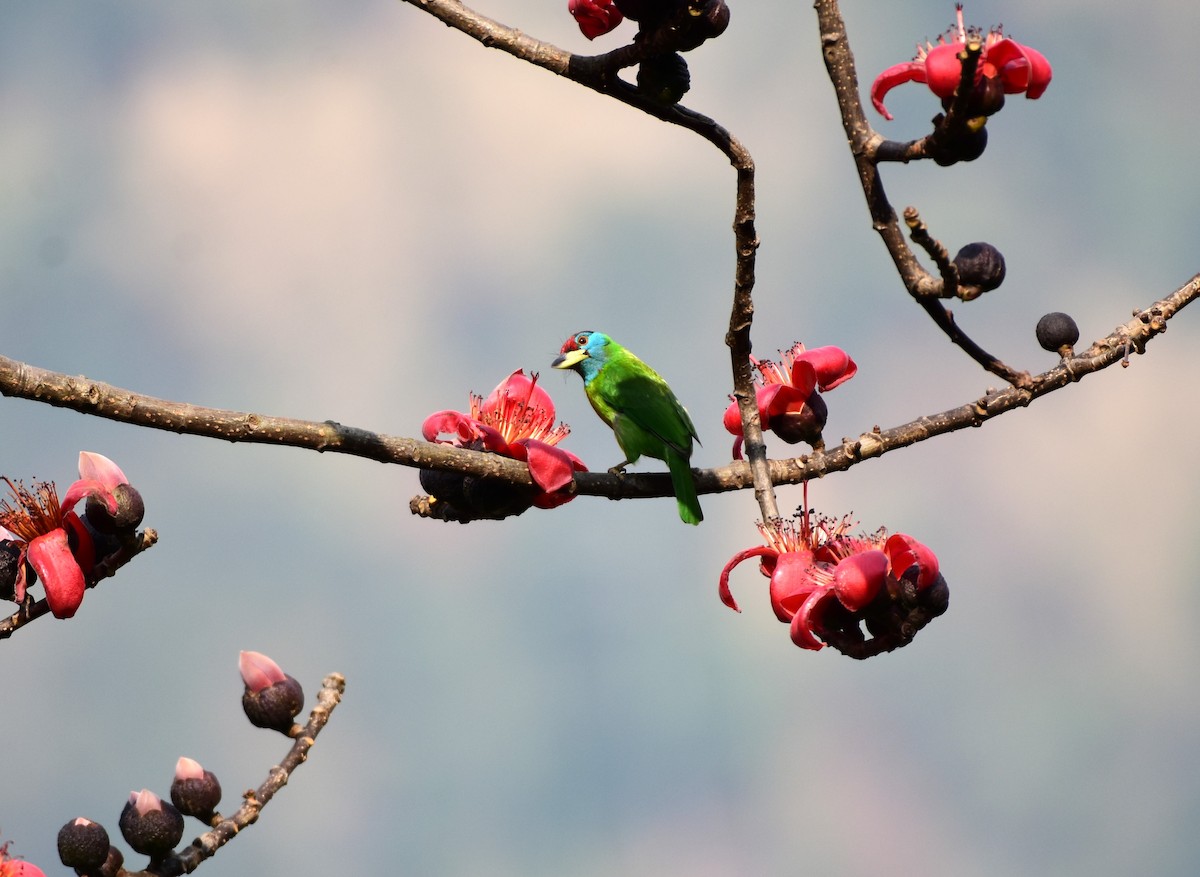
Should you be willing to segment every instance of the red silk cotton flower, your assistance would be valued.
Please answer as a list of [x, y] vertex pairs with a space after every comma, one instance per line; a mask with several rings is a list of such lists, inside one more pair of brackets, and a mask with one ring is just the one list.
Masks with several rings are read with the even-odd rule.
[[888, 120], [893, 118], [884, 105], [884, 97], [895, 86], [912, 81], [925, 83], [935, 95], [945, 100], [952, 97], [959, 86], [962, 74], [961, 54], [969, 43], [981, 43], [982, 53], [975, 75], [975, 88], [979, 95], [979, 115], [989, 115], [1003, 106], [1003, 94], [1024, 93], [1028, 99], [1036, 99], [1044, 93], [1052, 78], [1052, 66], [1041, 53], [1006, 36], [996, 26], [984, 34], [977, 28], [964, 26], [962, 3], [957, 5], [957, 24], [944, 35], [939, 36], [937, 45], [930, 43], [920, 47], [914, 60], [890, 67], [877, 77], [871, 88], [871, 101], [876, 110]]
[[[788, 443], [808, 442], [815, 447], [823, 446], [821, 434], [829, 411], [819, 393], [835, 388], [855, 375], [858, 367], [846, 352], [834, 345], [806, 350], [802, 343], [797, 342], [787, 352], [781, 352], [780, 363], [750, 358], [757, 375], [756, 399], [761, 426], [764, 431], [771, 431]], [[723, 421], [726, 430], [737, 437], [733, 447], [733, 457], [740, 459], [743, 440], [741, 417], [736, 399], [726, 410]]]
[[119, 506], [115, 492], [120, 485], [128, 485], [128, 481], [115, 463], [99, 454], [81, 451], [79, 461], [80, 479], [71, 484], [61, 499], [53, 482], [39, 482], [29, 489], [23, 483], [0, 476], [11, 494], [7, 500], [0, 500], [0, 547], [11, 564], [4, 567], [12, 572], [12, 582], [4, 581], [4, 597], [20, 602], [24, 600], [27, 587], [39, 578], [45, 588], [47, 602], [55, 618], [69, 618], [75, 614], [84, 596], [87, 578], [103, 552], [96, 550], [100, 535], [72, 509], [82, 500], [94, 496], [103, 509], [98, 514], [117, 515]]
[[[812, 515], [806, 507], [792, 520], [780, 519], [757, 525], [766, 543], [738, 552], [722, 570], [719, 581], [719, 597], [725, 605], [740, 612], [728, 582], [733, 568], [749, 558], [759, 558], [761, 573], [770, 579], [770, 601], [777, 618], [790, 626], [791, 639], [800, 648], [818, 650], [829, 644], [851, 657], [863, 658], [906, 645], [926, 623], [946, 610], [949, 589], [940, 573], [937, 557], [929, 548], [906, 534], [889, 534], [883, 528], [868, 537], [848, 534], [853, 522], [849, 515], [838, 520]], [[864, 622], [872, 638], [865, 638], [859, 624]]]
[[611, 0], [568, 0], [568, 10], [575, 19], [582, 33], [590, 40], [609, 32], [619, 25], [623, 19], [622, 13]]
[[[469, 414], [446, 410], [433, 413], [423, 422], [422, 433], [427, 441], [486, 451], [526, 462], [538, 490], [531, 499], [532, 504], [541, 508], [550, 508], [570, 501], [575, 495], [564, 490], [573, 480], [574, 472], [588, 470], [576, 455], [555, 446], [571, 432], [565, 424], [554, 425], [555, 407], [548, 393], [537, 385], [537, 375], [527, 376], [518, 368], [485, 398], [471, 394]], [[453, 473], [432, 473], [422, 470], [422, 482], [432, 495], [446, 499], [454, 490], [442, 476], [462, 479]]]

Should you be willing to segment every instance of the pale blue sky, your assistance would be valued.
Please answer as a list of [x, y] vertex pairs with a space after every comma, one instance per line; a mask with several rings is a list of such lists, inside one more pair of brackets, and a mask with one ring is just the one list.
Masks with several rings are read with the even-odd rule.
[[[116, 828], [130, 789], [167, 790], [176, 757], [188, 754], [219, 775], [229, 811], [284, 753], [284, 740], [250, 727], [239, 710], [238, 649], [267, 652], [312, 691], [329, 670], [347, 674], [347, 696], [310, 759], [259, 822], [204, 868], [203, 874], [626, 875], [864, 874], [1194, 874], [1200, 866], [1195, 544], [1195, 363], [1200, 315], [1187, 310], [1146, 355], [979, 429], [889, 455], [811, 486], [816, 507], [915, 535], [940, 554], [952, 608], [904, 651], [863, 663], [794, 648], [766, 605], [766, 581], [748, 564], [734, 578], [742, 616], [718, 603], [716, 577], [730, 555], [758, 540], [751, 493], [705, 497], [702, 528], [679, 525], [671, 500], [615, 503], [589, 498], [499, 524], [446, 525], [410, 517], [415, 471], [297, 450], [239, 446], [136, 429], [18, 400], [3, 400], [3, 474], [70, 481], [80, 448], [112, 456], [142, 491], [162, 543], [88, 598], [73, 622], [40, 622], [4, 644], [6, 740], [0, 831], [51, 874], [57, 828], [79, 814]], [[24, 361], [173, 399], [416, 435], [426, 413], [462, 406], [518, 367], [539, 371], [573, 432], [566, 445], [599, 470], [620, 456], [572, 375], [549, 373], [548, 362], [571, 331], [603, 328], [667, 376], [698, 424], [697, 466], [725, 464], [732, 439], [719, 426], [730, 382], [724, 345], [732, 277], [732, 170], [701, 140], [465, 39], [412, 7], [394, 1], [11, 4], [0, 10], [0, 259], [6, 310], [0, 352]], [[1005, 27], [1051, 59], [1056, 77], [1042, 101], [1011, 98], [977, 163], [887, 168], [885, 182], [897, 208], [914, 203], [949, 247], [987, 239], [1008, 257], [1007, 284], [956, 314], [982, 344], [1021, 368], [1051, 367], [1032, 330], [1046, 310], [1071, 311], [1090, 341], [1199, 271], [1195, 5], [1153, 0], [1113, 11], [1077, 2], [970, 3], [967, 20]], [[862, 208], [808, 3], [733, 0], [730, 31], [692, 54], [690, 106], [720, 120], [747, 144], [759, 164], [758, 352], [800, 341], [844, 346], [861, 371], [829, 396], [831, 440], [959, 405], [997, 383], [954, 350], [903, 293]], [[844, 4], [863, 84], [952, 21], [952, 2]], [[629, 26], [588, 45], [561, 4], [493, 0], [480, 10], [561, 47], [601, 52], [633, 33]], [[889, 95], [889, 136], [917, 137], [937, 102], [915, 84]]]

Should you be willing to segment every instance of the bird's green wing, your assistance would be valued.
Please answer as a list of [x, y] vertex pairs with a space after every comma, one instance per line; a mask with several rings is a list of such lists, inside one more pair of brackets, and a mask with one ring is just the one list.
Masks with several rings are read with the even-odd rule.
[[[698, 438], [695, 428], [687, 412], [663, 379], [641, 360], [625, 351], [621, 355], [613, 357], [588, 386], [588, 394], [601, 416], [611, 424], [624, 450], [665, 459], [665, 452], [668, 447], [686, 460], [692, 454], [692, 438]], [[637, 448], [627, 447], [627, 440], [633, 441]]]

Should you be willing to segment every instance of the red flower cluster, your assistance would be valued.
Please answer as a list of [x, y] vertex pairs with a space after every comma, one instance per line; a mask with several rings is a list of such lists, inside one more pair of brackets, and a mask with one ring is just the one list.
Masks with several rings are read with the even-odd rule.
[[[853, 377], [858, 368], [846, 352], [834, 345], [806, 350], [802, 343], [796, 342], [790, 350], [781, 353], [781, 363], [750, 358], [757, 373], [756, 399], [762, 430], [773, 432], [786, 442], [794, 444], [803, 441], [819, 446], [828, 411], [819, 393], [833, 389]], [[737, 437], [733, 447], [733, 457], [740, 459], [743, 440], [740, 413], [736, 399], [726, 410], [723, 420], [726, 430]]]
[[[23, 602], [28, 586], [41, 579], [52, 614], [60, 619], [74, 616], [84, 596], [86, 579], [97, 563], [116, 546], [103, 540], [117, 528], [132, 530], [141, 520], [142, 500], [118, 466], [100, 454], [81, 452], [79, 458], [79, 479], [70, 486], [61, 500], [53, 482], [38, 482], [31, 489], [0, 475], [10, 490], [10, 499], [0, 501], [0, 597]], [[73, 509], [84, 498], [89, 498], [86, 519], [79, 516]]]
[[969, 41], [982, 43], [982, 55], [975, 76], [975, 87], [989, 107], [981, 108], [980, 115], [989, 115], [1002, 106], [1004, 94], [1023, 93], [1030, 99], [1036, 99], [1043, 94], [1051, 80], [1053, 70], [1047, 59], [1039, 52], [1005, 36], [997, 26], [984, 35], [978, 28], [964, 26], [962, 3], [957, 6], [957, 24], [944, 35], [939, 35], [937, 45], [930, 43], [920, 47], [914, 60], [892, 66], [876, 77], [871, 89], [871, 99], [876, 110], [888, 120], [893, 118], [884, 105], [884, 97], [895, 86], [912, 81], [926, 83], [933, 93], [944, 100], [952, 97], [959, 85], [962, 74], [961, 54]]
[[[537, 375], [527, 376], [518, 368], [486, 398], [471, 394], [469, 414], [447, 410], [437, 412], [427, 417], [422, 426], [422, 434], [427, 441], [491, 452], [526, 462], [533, 480], [539, 489], [532, 499], [532, 504], [541, 508], [551, 508], [572, 500], [574, 495], [564, 490], [573, 480], [574, 472], [588, 470], [575, 455], [555, 446], [571, 432], [565, 424], [555, 425], [555, 407], [548, 393], [537, 385]], [[439, 481], [436, 474], [431, 476], [431, 481]], [[432, 495], [440, 495], [427, 485]]]
[[[770, 603], [778, 619], [790, 625], [792, 642], [804, 649], [820, 650], [827, 642], [853, 657], [864, 657], [905, 644], [933, 617], [945, 611], [949, 591], [939, 570], [937, 557], [929, 548], [904, 533], [889, 534], [882, 529], [868, 536], [848, 534], [853, 522], [849, 516], [836, 520], [822, 516], [812, 517], [806, 507], [792, 520], [778, 520], [757, 524], [766, 544], [739, 551], [720, 572], [719, 595], [724, 604], [739, 612], [728, 580], [733, 569], [748, 558], [760, 558], [760, 572], [770, 580]], [[867, 641], [858, 626], [863, 621], [874, 639]]]

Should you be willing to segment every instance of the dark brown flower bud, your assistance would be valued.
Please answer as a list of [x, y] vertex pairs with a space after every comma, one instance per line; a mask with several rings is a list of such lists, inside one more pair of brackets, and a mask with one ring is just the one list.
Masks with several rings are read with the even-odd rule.
[[1074, 344], [1078, 341], [1080, 335], [1078, 327], [1073, 318], [1062, 312], [1053, 312], [1045, 315], [1038, 321], [1035, 331], [1037, 339], [1041, 347], [1048, 351], [1057, 352], [1064, 357], [1070, 355]]
[[[975, 295], [992, 290], [1000, 286], [1006, 276], [1006, 267], [1004, 257], [997, 248], [985, 242], [974, 242], [966, 245], [959, 250], [953, 261], [957, 269], [960, 286], [968, 288], [963, 293], [975, 292]], [[964, 294], [964, 298], [975, 296]]]
[[286, 735], [291, 731], [294, 717], [303, 709], [304, 698], [302, 688], [296, 679], [284, 673], [276, 663], [266, 656], [253, 651], [242, 651], [239, 657], [239, 669], [245, 685], [242, 701], [244, 711], [251, 723], [258, 727], [275, 730]]
[[64, 825], [58, 833], [57, 843], [60, 859], [64, 865], [82, 872], [93, 871], [100, 868], [107, 859], [110, 847], [109, 837], [103, 826], [90, 820], [80, 817]]
[[172, 804], [164, 802], [150, 791], [144, 789], [140, 792], [132, 792], [121, 813], [119, 824], [122, 835], [134, 850], [155, 859], [160, 859], [172, 851], [182, 839], [184, 824], [182, 815]]
[[213, 773], [205, 769], [195, 760], [182, 756], [177, 762], [175, 774], [170, 790], [170, 796], [173, 804], [186, 816], [191, 816], [206, 822], [211, 819], [220, 800], [222, 792], [219, 782]]

